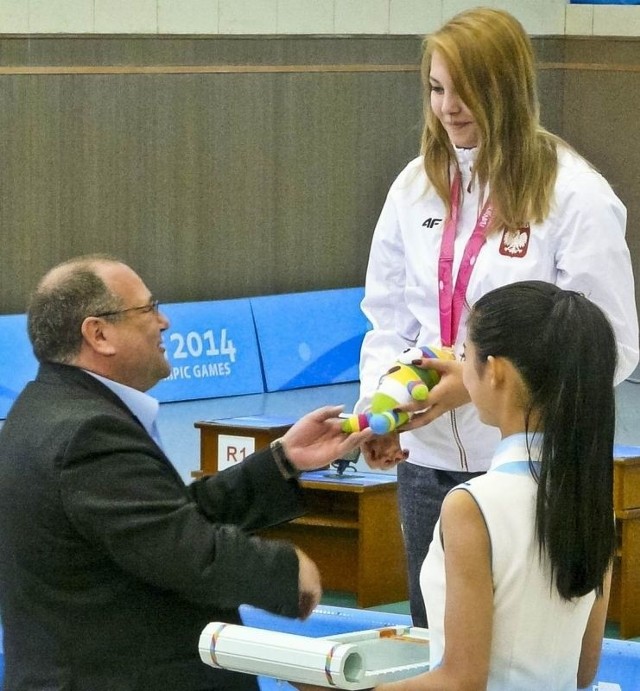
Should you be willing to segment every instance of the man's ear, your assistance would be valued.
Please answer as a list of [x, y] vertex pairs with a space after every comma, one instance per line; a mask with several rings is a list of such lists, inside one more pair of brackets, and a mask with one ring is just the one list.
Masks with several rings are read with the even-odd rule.
[[81, 327], [84, 342], [86, 346], [96, 353], [105, 356], [109, 356], [114, 355], [116, 351], [115, 347], [110, 338], [110, 324], [103, 319], [98, 317], [90, 317], [85, 318]]

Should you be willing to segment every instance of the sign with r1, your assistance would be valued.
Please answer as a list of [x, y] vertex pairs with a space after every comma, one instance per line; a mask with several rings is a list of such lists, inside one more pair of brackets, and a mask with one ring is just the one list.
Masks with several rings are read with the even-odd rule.
[[240, 462], [255, 451], [255, 438], [248, 436], [237, 436], [220, 434], [218, 438], [218, 471], [223, 470]]

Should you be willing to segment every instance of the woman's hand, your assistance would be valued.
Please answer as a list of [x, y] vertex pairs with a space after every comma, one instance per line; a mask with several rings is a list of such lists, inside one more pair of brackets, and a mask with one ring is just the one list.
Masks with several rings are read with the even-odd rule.
[[[462, 363], [458, 361], [424, 358], [420, 361], [412, 364], [425, 369], [431, 369], [439, 372], [441, 378], [439, 382], [430, 392], [426, 401], [415, 401], [397, 407], [401, 410], [413, 413], [409, 421], [400, 427], [400, 431], [412, 430], [426, 425], [447, 412], [471, 401], [467, 391], [462, 382]], [[428, 408], [424, 407], [426, 402]]]
[[370, 439], [362, 443], [361, 447], [361, 451], [366, 462], [371, 469], [388, 470], [393, 468], [408, 457], [408, 452], [402, 449], [399, 440], [399, 435], [396, 431], [385, 435], [371, 437]]

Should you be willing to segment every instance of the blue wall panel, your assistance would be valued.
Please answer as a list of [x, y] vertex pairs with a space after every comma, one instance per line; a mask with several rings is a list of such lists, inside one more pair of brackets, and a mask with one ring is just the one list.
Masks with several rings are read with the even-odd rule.
[[27, 382], [34, 378], [37, 371], [37, 361], [34, 357], [27, 333], [26, 324], [26, 314], [0, 316], [0, 418], [5, 419], [9, 409]]
[[263, 365], [267, 392], [355, 381], [359, 378], [358, 364], [361, 345], [369, 324], [360, 309], [360, 303], [363, 297], [363, 288], [333, 290], [258, 297], [251, 300]]
[[263, 393], [264, 387], [257, 340], [249, 299], [168, 304], [161, 306], [161, 310], [170, 319], [170, 327], [164, 334], [163, 339], [171, 369], [171, 375], [148, 392], [162, 402], [178, 401], [222, 397], [258, 393]]

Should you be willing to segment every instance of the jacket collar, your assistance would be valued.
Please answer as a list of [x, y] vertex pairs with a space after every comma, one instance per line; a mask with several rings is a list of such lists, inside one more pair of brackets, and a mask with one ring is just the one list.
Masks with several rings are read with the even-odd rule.
[[118, 396], [100, 381], [77, 366], [58, 363], [46, 362], [41, 362], [36, 377], [36, 381], [53, 384], [73, 384], [107, 399], [136, 419], [132, 412]]

